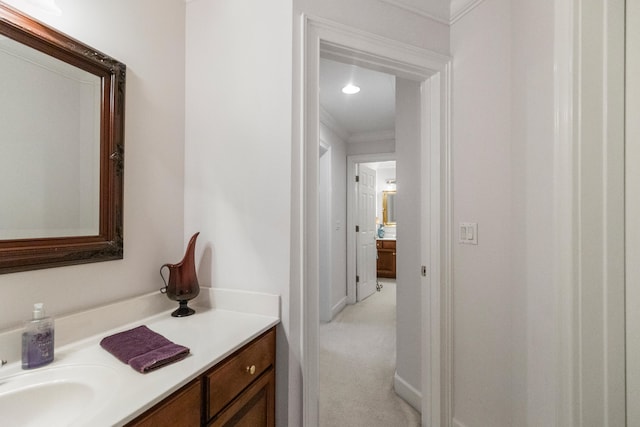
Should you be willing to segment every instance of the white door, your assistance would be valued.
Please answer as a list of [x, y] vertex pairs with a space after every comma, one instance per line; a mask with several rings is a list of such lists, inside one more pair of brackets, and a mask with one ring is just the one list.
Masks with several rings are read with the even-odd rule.
[[626, 220], [625, 229], [626, 275], [625, 281], [626, 315], [626, 347], [627, 427], [640, 427], [640, 366], [640, 222], [637, 218], [640, 214], [640, 125], [638, 119], [640, 111], [640, 0], [628, 0], [626, 4], [626, 85], [625, 89], [626, 107], [625, 166], [626, 172], [625, 193]]
[[376, 289], [376, 263], [377, 259], [375, 219], [376, 197], [376, 171], [363, 165], [359, 165], [358, 172], [357, 201], [357, 216], [358, 220], [356, 236], [356, 275], [357, 279], [356, 284], [356, 300], [359, 302], [371, 295]]

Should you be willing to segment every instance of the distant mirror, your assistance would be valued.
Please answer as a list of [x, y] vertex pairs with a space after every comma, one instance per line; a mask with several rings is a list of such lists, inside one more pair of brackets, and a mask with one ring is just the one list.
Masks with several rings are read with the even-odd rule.
[[383, 191], [383, 224], [386, 226], [395, 226], [396, 224], [395, 199], [396, 197], [396, 191]]

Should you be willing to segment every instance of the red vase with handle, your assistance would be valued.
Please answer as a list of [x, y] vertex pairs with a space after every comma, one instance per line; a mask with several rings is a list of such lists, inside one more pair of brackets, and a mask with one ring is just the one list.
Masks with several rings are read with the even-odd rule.
[[[196, 297], [199, 293], [199, 284], [197, 278], [195, 264], [195, 246], [199, 231], [190, 238], [184, 257], [179, 263], [162, 265], [160, 269], [160, 274], [166, 286], [160, 291], [166, 293], [169, 299], [179, 302], [179, 308], [170, 314], [174, 317], [182, 317], [189, 316], [195, 313], [195, 310], [187, 306], [188, 301]], [[169, 269], [169, 276], [167, 281], [162, 273], [165, 267]]]

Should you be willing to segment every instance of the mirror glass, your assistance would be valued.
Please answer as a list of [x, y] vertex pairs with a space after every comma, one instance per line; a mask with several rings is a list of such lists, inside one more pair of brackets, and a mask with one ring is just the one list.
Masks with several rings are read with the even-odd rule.
[[126, 65], [0, 2], [0, 273], [5, 273], [117, 259], [123, 258], [123, 229], [124, 114]]
[[100, 77], [6, 37], [0, 37], [0, 107], [0, 142], [3, 154], [0, 158], [1, 183], [0, 188], [0, 239], [17, 239], [51, 237], [88, 236], [99, 234], [100, 111], [101, 81]]
[[383, 191], [383, 224], [386, 226], [395, 226], [396, 224], [395, 199], [396, 195], [396, 191]]

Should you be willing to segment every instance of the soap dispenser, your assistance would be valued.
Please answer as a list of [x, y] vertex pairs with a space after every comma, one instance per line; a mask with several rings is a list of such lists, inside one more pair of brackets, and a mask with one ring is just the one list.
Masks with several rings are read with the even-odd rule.
[[32, 319], [25, 323], [25, 330], [22, 336], [22, 369], [30, 369], [40, 367], [52, 362], [54, 357], [54, 320], [50, 317], [45, 316], [44, 305], [37, 302], [34, 306]]

